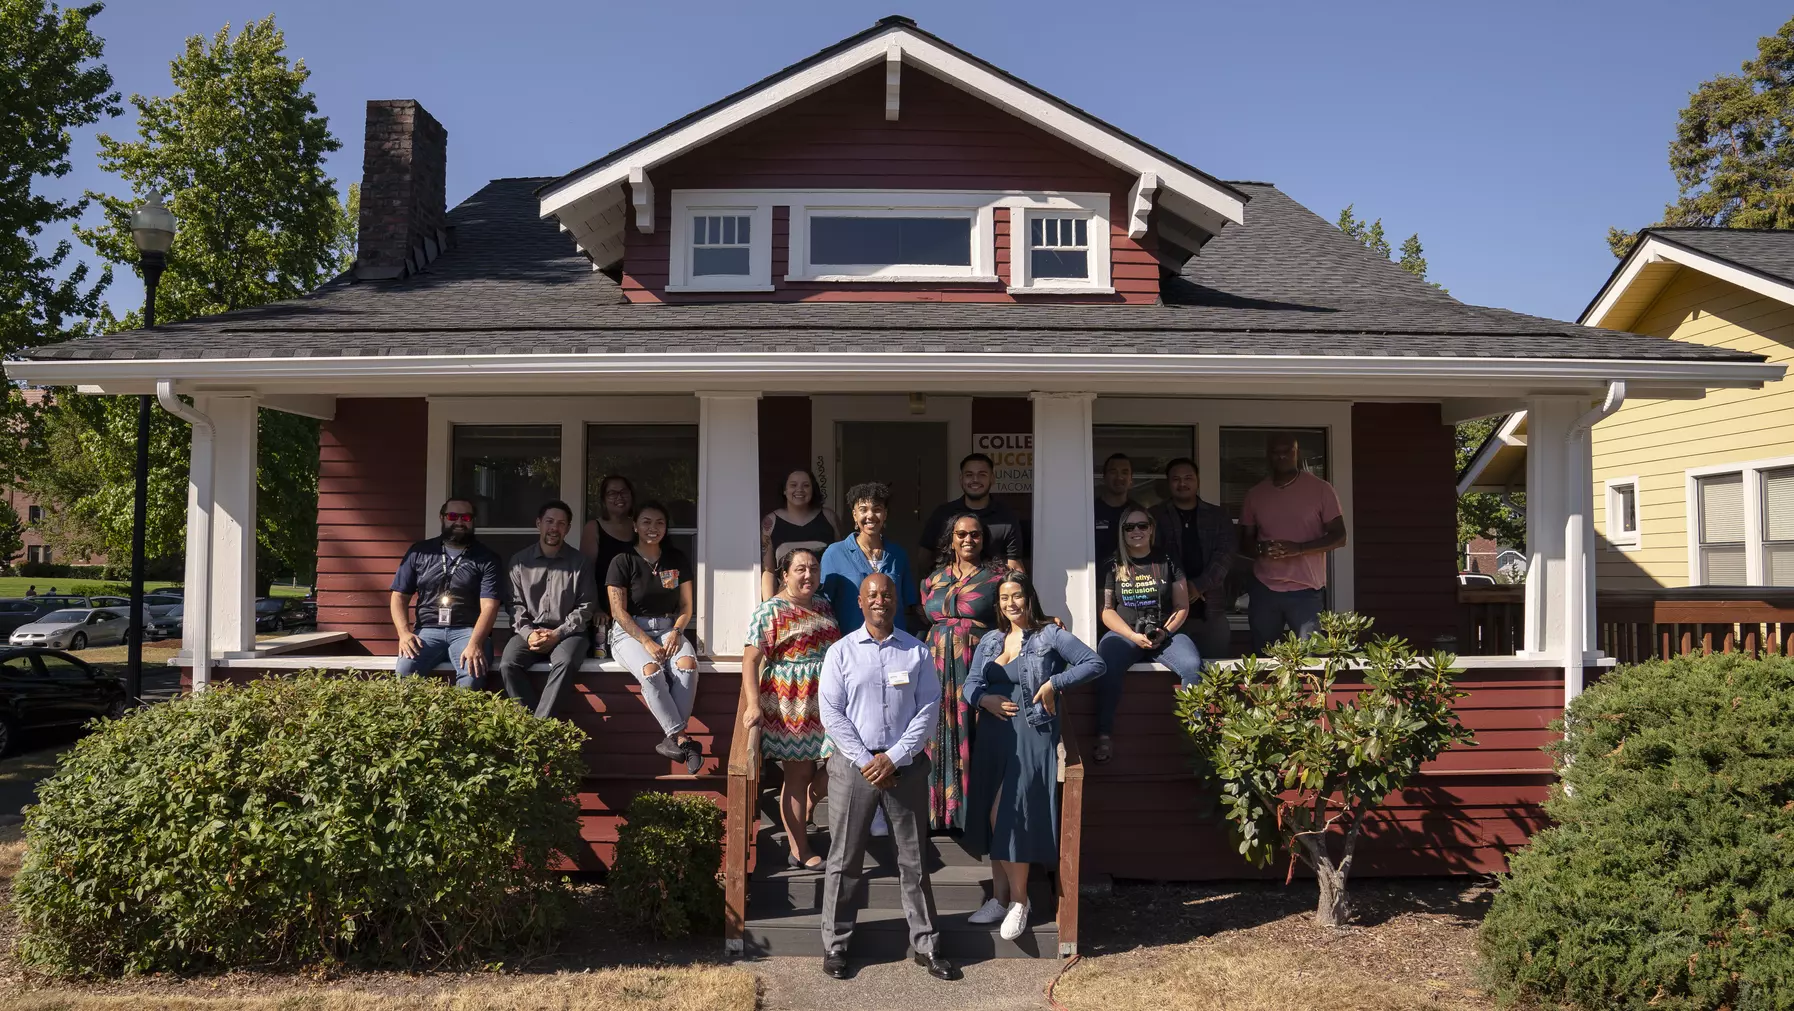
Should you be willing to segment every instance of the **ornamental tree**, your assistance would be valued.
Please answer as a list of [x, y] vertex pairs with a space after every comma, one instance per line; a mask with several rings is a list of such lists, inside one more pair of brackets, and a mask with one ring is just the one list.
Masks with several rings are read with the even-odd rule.
[[[1368, 818], [1390, 793], [1402, 787], [1424, 764], [1455, 744], [1474, 744], [1472, 732], [1460, 723], [1453, 702], [1467, 694], [1454, 689], [1455, 657], [1442, 651], [1421, 657], [1399, 636], [1363, 641], [1373, 619], [1351, 613], [1325, 613], [1318, 634], [1300, 642], [1292, 635], [1268, 649], [1269, 658], [1247, 657], [1232, 667], [1210, 667], [1199, 684], [1177, 689], [1176, 715], [1220, 787], [1222, 807], [1240, 854], [1256, 866], [1268, 866], [1281, 851], [1287, 853], [1291, 877], [1298, 859], [1313, 871], [1320, 886], [1315, 924], [1336, 927], [1347, 919], [1346, 885], [1356, 846]], [[1362, 675], [1363, 687], [1336, 684], [1347, 671]]]

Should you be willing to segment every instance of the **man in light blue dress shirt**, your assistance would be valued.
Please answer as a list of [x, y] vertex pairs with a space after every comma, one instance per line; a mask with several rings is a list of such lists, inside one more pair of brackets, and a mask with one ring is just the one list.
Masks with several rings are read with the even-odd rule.
[[951, 980], [959, 975], [951, 962], [940, 956], [926, 869], [930, 760], [923, 747], [936, 730], [942, 691], [927, 645], [894, 625], [902, 608], [898, 587], [888, 574], [873, 573], [860, 582], [858, 603], [866, 624], [847, 633], [827, 650], [820, 678], [821, 719], [834, 751], [829, 760], [829, 815], [831, 843], [826, 867], [821, 922], [825, 973], [840, 980], [849, 977], [846, 957], [856, 919], [852, 901], [860, 880], [874, 812], [883, 803], [896, 848], [901, 893], [915, 960], [937, 978]]

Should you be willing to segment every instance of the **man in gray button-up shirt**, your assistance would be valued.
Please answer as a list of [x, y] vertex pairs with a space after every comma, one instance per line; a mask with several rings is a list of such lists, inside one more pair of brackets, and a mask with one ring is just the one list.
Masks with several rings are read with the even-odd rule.
[[[500, 668], [506, 694], [543, 719], [553, 714], [572, 670], [576, 669], [589, 650], [589, 630], [595, 599], [595, 575], [583, 554], [564, 542], [571, 525], [571, 508], [559, 500], [542, 504], [537, 513], [538, 542], [514, 554], [509, 563], [513, 635], [504, 648]], [[528, 669], [545, 655], [550, 659], [550, 671], [541, 696], [537, 696]]]

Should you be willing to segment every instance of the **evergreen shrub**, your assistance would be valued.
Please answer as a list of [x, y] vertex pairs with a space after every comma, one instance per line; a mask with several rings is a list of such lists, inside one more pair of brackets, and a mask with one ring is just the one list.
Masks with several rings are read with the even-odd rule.
[[1733, 654], [1650, 663], [1613, 670], [1571, 705], [1561, 725], [1568, 735], [1553, 748], [1564, 777], [1545, 808], [1556, 822], [1518, 852], [1481, 928], [1480, 946], [1490, 984], [1505, 1001], [1532, 1000], [1590, 1008], [1763, 1010], [1794, 1008], [1794, 659], [1752, 659]]
[[724, 898], [718, 876], [722, 858], [723, 814], [714, 802], [702, 796], [647, 792], [637, 795], [627, 809], [626, 822], [619, 827], [614, 861], [607, 880], [613, 905], [622, 915], [661, 938], [674, 938], [719, 927]]
[[13, 890], [24, 960], [55, 973], [84, 975], [223, 967], [364, 964], [407, 966], [476, 964], [489, 953], [537, 946], [564, 914], [570, 890], [554, 859], [580, 843], [575, 792], [583, 766], [580, 731], [561, 720], [537, 720], [505, 697], [454, 688], [431, 678], [332, 676], [315, 673], [211, 688], [98, 726], [67, 755], [26, 816], [27, 854]]

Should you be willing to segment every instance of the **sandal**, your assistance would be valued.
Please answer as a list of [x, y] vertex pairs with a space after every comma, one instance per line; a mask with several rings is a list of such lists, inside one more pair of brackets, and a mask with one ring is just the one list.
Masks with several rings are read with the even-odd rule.
[[1108, 763], [1113, 757], [1113, 746], [1111, 738], [1107, 735], [1100, 735], [1094, 748], [1092, 756], [1094, 761], [1099, 764]]

